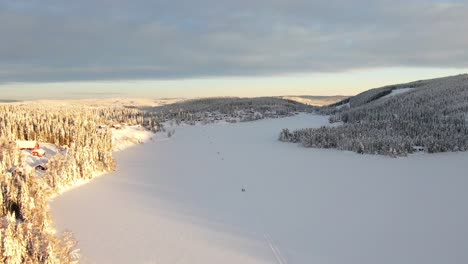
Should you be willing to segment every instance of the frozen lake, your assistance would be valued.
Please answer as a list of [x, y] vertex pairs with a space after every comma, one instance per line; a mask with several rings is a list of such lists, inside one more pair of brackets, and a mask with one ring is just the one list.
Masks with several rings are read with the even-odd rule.
[[301, 115], [295, 117], [245, 123], [177, 128], [175, 136], [169, 140], [145, 144], [117, 153], [118, 171], [99, 178], [86, 185], [72, 190], [55, 199], [51, 204], [54, 220], [59, 230], [69, 229], [74, 233], [83, 255], [83, 263], [241, 264], [258, 263], [296, 264], [395, 264], [468, 263], [468, 153], [454, 153], [431, 155], [420, 154], [398, 159], [329, 150], [308, 149], [276, 140], [281, 129], [319, 126], [327, 123], [325, 116]]

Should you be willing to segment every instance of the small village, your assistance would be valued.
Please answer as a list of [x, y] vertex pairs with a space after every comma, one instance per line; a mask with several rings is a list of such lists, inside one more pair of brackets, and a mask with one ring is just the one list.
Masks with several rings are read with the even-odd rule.
[[258, 120], [266, 118], [279, 118], [291, 116], [298, 114], [298, 112], [274, 111], [266, 111], [263, 113], [251, 109], [245, 110], [238, 110], [231, 113], [223, 113], [219, 111], [205, 111], [185, 114], [182, 116], [174, 118], [175, 117], [169, 117], [165, 119], [165, 122], [170, 122], [172, 121], [184, 123], [191, 125], [194, 125], [200, 123], [202, 124], [224, 122], [230, 123], [245, 122]]
[[38, 141], [16, 140], [15, 143], [16, 143], [16, 147], [23, 152], [23, 153], [27, 158], [27, 162], [29, 166], [37, 171], [43, 171], [47, 170], [47, 159], [43, 158], [46, 157], [46, 152], [41, 146]]

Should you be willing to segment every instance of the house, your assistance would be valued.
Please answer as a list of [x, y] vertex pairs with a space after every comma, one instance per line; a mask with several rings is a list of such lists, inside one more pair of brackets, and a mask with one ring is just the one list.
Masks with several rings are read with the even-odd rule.
[[21, 150], [35, 150], [39, 149], [39, 145], [37, 141], [31, 141], [17, 140], [16, 143], [17, 147]]
[[46, 154], [44, 150], [42, 149], [34, 149], [36, 150], [32, 150], [32, 152], [31, 152], [33, 156], [39, 157], [43, 157]]
[[425, 148], [421, 146], [413, 146], [413, 150], [416, 152], [420, 152], [425, 151]]
[[43, 171], [47, 170], [47, 167], [44, 165], [42, 164], [38, 164], [40, 165], [35, 166], [35, 170], [39, 170]]

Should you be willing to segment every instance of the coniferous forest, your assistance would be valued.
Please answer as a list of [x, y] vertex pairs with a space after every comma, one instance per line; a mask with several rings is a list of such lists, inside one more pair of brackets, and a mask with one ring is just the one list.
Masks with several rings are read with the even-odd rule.
[[231, 97], [215, 97], [211, 98], [193, 99], [158, 107], [144, 108], [144, 110], [154, 113], [161, 120], [174, 120], [182, 122], [192, 123], [196, 121], [207, 121], [211, 116], [220, 119], [235, 119], [241, 122], [259, 120], [257, 119], [284, 117], [299, 112], [312, 112], [314, 107], [295, 101], [274, 97], [243, 98]]
[[279, 139], [283, 141], [299, 143], [306, 147], [323, 148], [333, 148], [354, 151], [358, 153], [379, 154], [394, 156], [403, 156], [416, 151], [425, 151], [430, 153], [468, 150], [468, 74], [421, 81], [404, 84], [388, 86], [367, 91], [336, 104], [318, 109], [317, 113], [330, 115], [330, 122], [338, 124], [315, 129], [308, 128], [291, 131], [284, 129], [280, 134]]
[[[80, 106], [65, 106], [28, 103], [29, 104], [10, 104], [0, 105], [0, 214], [0, 263], [75, 263], [79, 257], [75, 242], [70, 234], [55, 234], [48, 208], [48, 201], [52, 196], [82, 180], [89, 179], [97, 174], [114, 170], [116, 165], [112, 155], [112, 136], [109, 127], [117, 122], [132, 125], [140, 124], [151, 130], [157, 124], [157, 120], [150, 115], [138, 110], [118, 107], [96, 108]], [[34, 171], [24, 170], [24, 154], [16, 147], [15, 140], [36, 140], [42, 143], [52, 143], [60, 147], [61, 152], [48, 160], [46, 174], [36, 175]]]

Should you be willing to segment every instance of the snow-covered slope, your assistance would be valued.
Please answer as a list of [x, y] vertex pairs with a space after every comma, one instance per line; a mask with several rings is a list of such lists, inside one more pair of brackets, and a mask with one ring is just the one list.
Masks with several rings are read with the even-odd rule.
[[121, 129], [112, 129], [113, 143], [113, 147], [115, 151], [119, 151], [127, 148], [136, 144], [143, 143], [151, 139], [154, 134], [140, 126], [128, 126]]
[[[317, 110], [322, 114], [331, 114], [330, 121], [335, 122], [343, 121], [343, 125], [334, 129], [307, 129], [291, 132], [295, 135], [285, 141], [299, 142], [307, 147], [321, 147], [355, 151], [359, 153], [379, 154], [395, 156], [404, 156], [415, 151], [413, 149], [422, 149], [427, 152], [432, 153], [452, 151], [468, 151], [468, 124], [464, 118], [468, 113], [468, 74], [459, 75], [387, 86], [366, 91], [349, 99], [342, 101], [331, 107], [327, 107]], [[350, 107], [337, 107], [348, 103]]]
[[376, 100], [377, 101], [382, 101], [389, 98], [393, 97], [397, 95], [403, 94], [413, 90], [417, 88], [398, 88], [393, 90], [388, 94]]
[[308, 126], [316, 127], [327, 123], [326, 117], [305, 115], [294, 117], [245, 123], [177, 128], [177, 133], [169, 140], [145, 144], [117, 153], [118, 170], [107, 177], [101, 177], [89, 184], [59, 196], [51, 205], [55, 222], [61, 230], [68, 229], [73, 231], [83, 254], [83, 263], [176, 263], [180, 264], [209, 263], [237, 264], [264, 263], [290, 264], [294, 263], [361, 264], [468, 263], [466, 227], [468, 220], [466, 163], [468, 153], [419, 154], [399, 159], [331, 150], [307, 149], [277, 141], [278, 131], [285, 127], [292, 129]]
[[280, 98], [294, 101], [305, 104], [309, 105], [318, 106], [325, 106], [333, 104], [348, 98], [348, 96], [284, 96]]

